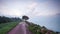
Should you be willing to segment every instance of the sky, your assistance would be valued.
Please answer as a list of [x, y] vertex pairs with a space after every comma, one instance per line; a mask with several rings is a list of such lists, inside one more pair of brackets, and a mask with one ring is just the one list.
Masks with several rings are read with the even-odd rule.
[[59, 23], [60, 25], [59, 17], [60, 19], [60, 0], [0, 0], [0, 16], [14, 17], [20, 17], [20, 18], [24, 15], [30, 16], [29, 17], [30, 19], [28, 20], [34, 23], [38, 24], [42, 26], [45, 26], [49, 29], [51, 29], [55, 31], [59, 31], [60, 29], [59, 25], [60, 27]]

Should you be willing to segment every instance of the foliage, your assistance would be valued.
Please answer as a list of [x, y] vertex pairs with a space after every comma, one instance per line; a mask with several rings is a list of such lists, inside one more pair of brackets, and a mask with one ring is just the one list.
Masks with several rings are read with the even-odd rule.
[[29, 19], [29, 17], [24, 15], [23, 17], [22, 15], [22, 19], [27, 20]]
[[44, 26], [40, 27], [42, 26], [36, 24], [30, 23], [28, 24], [30, 24], [28, 28], [29, 28], [29, 30], [35, 34], [49, 34], [47, 33], [51, 34], [55, 34], [57, 33], [51, 30], [49, 30]]
[[21, 21], [21, 19], [19, 18], [11, 18], [3, 16], [0, 16], [0, 23], [4, 23], [11, 22], [17, 21]]
[[28, 27], [30, 31], [34, 33], [35, 34], [42, 34], [40, 32], [41, 28], [42, 27], [36, 24], [30, 23], [29, 27]]
[[20, 18], [14, 17], [16, 18], [11, 18], [3, 16], [0, 16], [0, 34], [5, 34], [11, 29], [15, 27], [18, 23], [22, 21]]
[[8, 23], [1, 23], [0, 26], [0, 34], [5, 34], [10, 30], [16, 26], [19, 22], [12, 22]]

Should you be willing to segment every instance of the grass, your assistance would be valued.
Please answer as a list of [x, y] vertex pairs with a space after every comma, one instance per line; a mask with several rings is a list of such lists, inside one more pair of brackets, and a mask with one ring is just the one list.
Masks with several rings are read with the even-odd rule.
[[[43, 31], [41, 26], [36, 24], [30, 23], [29, 27], [27, 28], [34, 34], [43, 34], [44, 32], [44, 34], [48, 32], [50, 31], [45, 27]], [[55, 34], [57, 33], [51, 30], [52, 31], [51, 34]], [[42, 31], [42, 32], [41, 33], [41, 31]]]
[[[41, 28], [42, 27], [36, 24], [31, 23], [28, 28], [33, 34], [42, 34], [40, 32]], [[39, 30], [38, 32], [36, 31]]]
[[0, 24], [0, 34], [5, 34], [18, 24], [20, 22], [11, 22], [9, 23], [4, 23]]

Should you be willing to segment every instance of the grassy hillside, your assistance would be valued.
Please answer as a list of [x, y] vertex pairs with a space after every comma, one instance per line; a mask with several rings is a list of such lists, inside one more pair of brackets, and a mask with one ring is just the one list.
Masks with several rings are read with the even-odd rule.
[[5, 34], [11, 29], [16, 26], [19, 22], [11, 22], [7, 23], [1, 23], [0, 26], [0, 34]]
[[55, 34], [57, 33], [53, 31], [48, 29], [44, 26], [40, 27], [42, 26], [32, 23], [26, 21], [26, 23], [30, 26], [28, 27], [31, 32], [35, 34]]

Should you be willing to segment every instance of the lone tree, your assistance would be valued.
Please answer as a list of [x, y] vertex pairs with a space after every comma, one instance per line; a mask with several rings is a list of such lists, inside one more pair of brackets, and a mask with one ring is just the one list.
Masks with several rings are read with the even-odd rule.
[[27, 19], [28, 21], [29, 17], [24, 15], [23, 17], [22, 15], [22, 19], [26, 21]]

